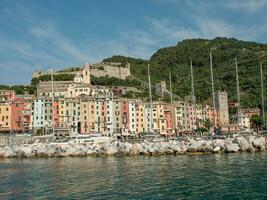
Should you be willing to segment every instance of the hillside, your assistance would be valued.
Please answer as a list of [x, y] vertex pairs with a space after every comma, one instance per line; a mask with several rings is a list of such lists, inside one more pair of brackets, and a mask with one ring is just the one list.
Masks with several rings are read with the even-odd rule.
[[[263, 61], [264, 74], [266, 77], [267, 73], [267, 45], [251, 42], [242, 41], [231, 38], [216, 38], [212, 40], [202, 39], [193, 39], [181, 41], [177, 45], [160, 49], [155, 53], [151, 57], [148, 61], [120, 56], [114, 56], [106, 60], [110, 61], [131, 62], [131, 73], [135, 76], [146, 81], [147, 70], [146, 65], [150, 63], [152, 83], [158, 82], [160, 80], [166, 80], [168, 84], [168, 74], [170, 70], [172, 74], [173, 88], [174, 93], [182, 97], [190, 94], [190, 57], [192, 60], [194, 69], [195, 87], [195, 91], [198, 102], [203, 102], [209, 99], [211, 95], [210, 68], [209, 61], [209, 53], [211, 50], [213, 57], [214, 76], [215, 84], [215, 90], [223, 90], [227, 91], [229, 95], [229, 99], [235, 101], [236, 97], [236, 89], [235, 68], [234, 59], [236, 56], [238, 60], [241, 96], [241, 107], [257, 107], [260, 103], [260, 73], [259, 62]], [[267, 87], [267, 81], [264, 86]]]
[[[210, 101], [211, 91], [209, 56], [211, 50], [213, 57], [214, 76], [215, 84], [215, 90], [227, 90], [230, 101], [236, 101], [236, 86], [234, 58], [237, 57], [238, 61], [242, 107], [256, 107], [260, 106], [260, 73], [259, 62], [262, 61], [265, 79], [267, 74], [267, 45], [253, 42], [242, 41], [232, 38], [216, 38], [211, 40], [205, 39], [190, 39], [182, 41], [173, 46], [162, 48], [153, 54], [149, 60], [140, 59], [122, 56], [115, 56], [102, 60], [105, 62], [121, 62], [124, 66], [127, 61], [131, 64], [131, 75], [147, 82], [147, 64], [150, 63], [152, 85], [160, 81], [165, 79], [168, 85], [168, 76], [169, 70], [172, 74], [173, 88], [173, 92], [182, 98], [187, 95], [190, 95], [191, 90], [190, 81], [190, 58], [192, 59], [194, 68], [195, 90], [196, 96], [199, 103]], [[124, 85], [141, 87], [139, 82], [131, 79], [124, 81], [114, 78], [105, 78], [107, 77], [97, 78], [92, 76], [92, 83], [103, 85]], [[33, 94], [35, 86], [39, 80], [49, 80], [51, 76], [43, 76], [37, 79], [35, 77], [32, 81], [32, 86], [13, 86], [14, 89], [20, 93], [29, 89]], [[74, 75], [66, 75], [65, 73], [55, 76], [55, 80], [72, 80]], [[267, 89], [267, 78], [264, 85]], [[148, 93], [146, 88], [143, 95]], [[0, 86], [0, 88], [5, 88], [8, 86]]]

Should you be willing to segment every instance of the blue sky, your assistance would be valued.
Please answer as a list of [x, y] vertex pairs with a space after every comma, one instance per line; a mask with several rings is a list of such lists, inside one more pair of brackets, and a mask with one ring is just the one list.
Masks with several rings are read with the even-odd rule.
[[32, 72], [36, 70], [44, 70], [52, 68], [58, 69], [68, 66], [80, 65], [87, 62], [92, 63], [99, 62], [104, 58], [117, 54], [134, 57], [148, 58], [159, 48], [166, 46], [174, 45], [181, 40], [191, 38], [213, 38], [219, 36], [234, 37], [239, 39], [267, 43], [267, 0], [226, 0], [222, 1], [208, 0], [55, 0], [0, 0], [0, 84], [29, 84]]

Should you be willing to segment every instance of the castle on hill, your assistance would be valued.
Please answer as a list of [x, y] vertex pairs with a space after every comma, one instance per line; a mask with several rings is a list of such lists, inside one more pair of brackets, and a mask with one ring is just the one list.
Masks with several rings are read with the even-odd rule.
[[[86, 64], [90, 66], [90, 73], [95, 77], [113, 77], [118, 78], [124, 80], [128, 77], [131, 76], [130, 67], [130, 63], [128, 63], [124, 66], [123, 67], [121, 63], [107, 62], [100, 62], [102, 63], [92, 64]], [[54, 75], [63, 74], [74, 74], [76, 75], [78, 73], [82, 74], [83, 72], [82, 68], [67, 68], [67, 69], [54, 72]], [[32, 73], [32, 78], [38, 78], [41, 76], [46, 75], [48, 75], [52, 72], [48, 71], [43, 71], [45, 72], [37, 71], [36, 71]]]

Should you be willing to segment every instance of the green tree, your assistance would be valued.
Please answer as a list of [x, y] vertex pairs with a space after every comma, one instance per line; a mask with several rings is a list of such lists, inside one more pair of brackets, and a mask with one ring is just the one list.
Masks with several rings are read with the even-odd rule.
[[250, 123], [251, 123], [253, 129], [254, 129], [258, 132], [260, 127], [262, 123], [262, 117], [259, 115], [252, 115], [250, 119]]
[[208, 130], [210, 130], [211, 124], [210, 120], [208, 119], [207, 118], [204, 122], [204, 127]]

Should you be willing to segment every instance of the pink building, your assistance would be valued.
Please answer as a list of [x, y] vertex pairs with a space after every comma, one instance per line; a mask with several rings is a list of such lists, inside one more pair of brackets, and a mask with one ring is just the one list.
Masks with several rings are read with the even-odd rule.
[[[215, 110], [215, 124], [216, 128], [220, 127], [219, 112], [218, 110]], [[211, 124], [211, 128], [212, 128], [213, 118], [213, 111], [212, 107], [208, 109], [208, 116]]]
[[59, 120], [60, 112], [60, 106], [59, 108], [60, 104], [59, 101], [55, 100], [53, 103], [53, 108], [54, 122], [54, 126], [56, 127], [60, 127], [60, 118]]
[[172, 114], [172, 106], [170, 105], [164, 105], [164, 119], [166, 120], [167, 126], [166, 128], [167, 136], [172, 136], [174, 131], [173, 128], [174, 127]]
[[122, 132], [123, 133], [128, 133], [129, 127], [129, 104], [128, 100], [122, 99], [121, 98], [120, 105], [120, 114], [121, 116], [120, 125]]
[[171, 112], [169, 110], [165, 110], [164, 113], [164, 118], [166, 119], [167, 125], [167, 135], [169, 136], [173, 135], [173, 122]]
[[21, 99], [16, 99], [10, 103], [11, 109], [11, 130], [14, 132], [22, 132], [29, 131], [31, 128], [31, 103], [29, 100]]

